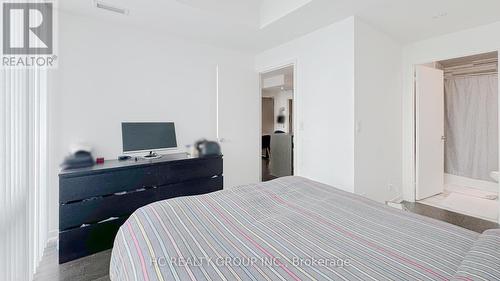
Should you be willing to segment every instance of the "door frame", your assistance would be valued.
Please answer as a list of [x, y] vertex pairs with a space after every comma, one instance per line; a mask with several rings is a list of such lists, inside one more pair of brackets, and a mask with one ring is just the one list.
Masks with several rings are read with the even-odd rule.
[[[403, 149], [403, 183], [402, 196], [404, 200], [411, 202], [416, 202], [416, 114], [416, 78], [415, 76], [416, 66], [433, 62], [469, 56], [491, 52], [496, 52], [500, 60], [500, 49], [487, 49], [483, 50], [477, 50], [465, 52], [453, 55], [437, 57], [432, 57], [426, 60], [414, 60], [404, 61], [405, 69], [403, 69], [405, 79], [404, 83], [405, 87], [403, 94]], [[499, 140], [500, 138], [500, 98], [498, 104], [499, 110], [498, 114], [499, 126]], [[498, 205], [498, 223], [500, 223], [500, 200]], [[498, 89], [500, 97], [500, 75], [498, 75]], [[497, 187], [500, 195], [500, 181]], [[499, 142], [499, 163], [500, 161], [500, 141]]]
[[298, 175], [300, 174], [298, 165], [299, 161], [299, 154], [300, 142], [298, 126], [299, 114], [298, 106], [299, 98], [297, 87], [297, 66], [298, 64], [296, 59], [292, 59], [287, 61], [270, 66], [265, 67], [258, 69], [259, 77], [259, 91], [258, 96], [259, 114], [258, 118], [259, 122], [258, 128], [259, 142], [259, 148], [260, 146], [258, 157], [260, 180], [262, 183], [262, 160], [261, 162], [262, 154], [262, 87], [262, 80], [261, 78], [263, 74], [284, 68], [292, 66], [293, 68], [293, 108], [294, 106], [293, 126], [292, 130], [293, 136], [293, 175]]

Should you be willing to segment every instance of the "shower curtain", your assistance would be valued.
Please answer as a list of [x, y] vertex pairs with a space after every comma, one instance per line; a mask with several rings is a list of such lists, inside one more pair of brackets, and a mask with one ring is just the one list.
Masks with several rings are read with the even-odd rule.
[[456, 77], [445, 79], [445, 132], [447, 139], [445, 146], [445, 172], [453, 175], [482, 180], [493, 181], [489, 176], [490, 171], [498, 171], [498, 77], [496, 73], [489, 75], [483, 75]]

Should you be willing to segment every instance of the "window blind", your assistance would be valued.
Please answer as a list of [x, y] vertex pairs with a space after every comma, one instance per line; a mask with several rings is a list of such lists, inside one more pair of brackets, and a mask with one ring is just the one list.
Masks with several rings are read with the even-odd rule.
[[37, 265], [41, 258], [47, 237], [47, 178], [46, 174], [47, 148], [47, 70], [34, 69], [1, 69], [0, 124], [0, 272], [0, 280], [31, 280]]

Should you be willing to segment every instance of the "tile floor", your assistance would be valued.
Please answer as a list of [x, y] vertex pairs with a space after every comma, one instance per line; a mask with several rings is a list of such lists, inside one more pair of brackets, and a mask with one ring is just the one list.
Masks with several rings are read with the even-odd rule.
[[418, 201], [420, 203], [451, 211], [494, 222], [498, 222], [499, 204], [498, 197], [498, 193], [489, 192], [467, 187], [452, 185], [447, 185], [444, 192], [440, 194]]

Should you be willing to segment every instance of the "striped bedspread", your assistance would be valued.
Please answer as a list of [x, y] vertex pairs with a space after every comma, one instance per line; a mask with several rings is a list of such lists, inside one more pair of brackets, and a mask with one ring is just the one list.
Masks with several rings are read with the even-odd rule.
[[244, 186], [204, 195], [179, 198], [157, 202], [137, 210], [120, 229], [115, 239], [110, 268], [111, 280], [304, 280], [500, 280], [500, 231], [488, 231], [482, 235], [445, 223], [388, 207], [384, 205], [341, 190], [300, 177], [287, 177], [265, 183]]

